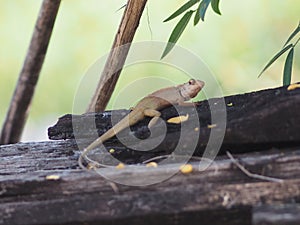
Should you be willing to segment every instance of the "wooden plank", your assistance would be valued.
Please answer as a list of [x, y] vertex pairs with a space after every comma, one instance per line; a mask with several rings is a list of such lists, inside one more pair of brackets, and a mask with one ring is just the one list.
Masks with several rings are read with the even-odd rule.
[[[243, 173], [225, 156], [219, 157], [211, 167], [204, 171], [198, 171], [199, 161], [191, 162], [195, 170], [189, 174], [178, 173], [170, 178], [149, 186], [126, 186], [108, 180], [96, 173], [83, 171], [77, 168], [78, 152], [74, 141], [56, 141], [37, 143], [28, 143], [4, 146], [0, 146], [0, 156], [2, 160], [0, 167], [0, 224], [127, 224], [155, 224], [159, 223], [170, 224], [232, 224], [252, 224], [252, 218], [258, 218], [257, 210], [259, 205], [271, 205], [290, 202], [299, 202], [300, 196], [300, 151], [296, 149], [283, 149], [244, 154], [239, 156], [240, 163], [251, 172], [282, 179], [283, 183], [274, 183], [248, 177]], [[111, 168], [103, 168], [101, 173], [110, 177], [112, 181], [128, 182], [156, 180], [177, 171], [180, 165], [176, 164], [169, 164], [155, 168], [140, 167], [136, 168], [126, 167], [122, 170]], [[46, 179], [48, 175], [56, 175], [57, 180]], [[298, 215], [293, 215], [296, 220]]]

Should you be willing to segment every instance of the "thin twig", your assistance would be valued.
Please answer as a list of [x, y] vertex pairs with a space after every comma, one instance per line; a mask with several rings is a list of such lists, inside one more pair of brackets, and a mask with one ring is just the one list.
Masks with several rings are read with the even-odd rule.
[[147, 15], [147, 22], [150, 34], [151, 38], [152, 41], [153, 39], [153, 32], [151, 27], [150, 18], [149, 12], [149, 8], [147, 5], [146, 9]]
[[285, 181], [284, 180], [276, 178], [265, 176], [257, 174], [252, 173], [249, 171], [243, 166], [233, 157], [229, 151], [226, 151], [227, 156], [228, 156], [233, 163], [244, 173], [249, 177], [257, 179], [265, 180], [268, 181], [281, 183]]
[[17, 83], [2, 129], [0, 139], [0, 144], [6, 144], [15, 143], [20, 140], [31, 102], [39, 76], [42, 67], [49, 43], [55, 21], [59, 8], [61, 0], [44, 0], [41, 7], [39, 14], [32, 37], [31, 41], [23, 67], [19, 75], [18, 83]]
[[125, 4], [118, 9], [115, 11], [117, 12], [126, 7], [127, 4]]

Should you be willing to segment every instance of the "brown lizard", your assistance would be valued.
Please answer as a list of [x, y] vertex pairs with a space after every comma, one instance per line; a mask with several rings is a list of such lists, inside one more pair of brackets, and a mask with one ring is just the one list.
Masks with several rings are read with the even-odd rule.
[[118, 133], [124, 129], [135, 124], [145, 118], [145, 116], [152, 117], [148, 125], [149, 128], [155, 124], [159, 118], [161, 114], [158, 110], [160, 110], [166, 107], [173, 105], [190, 106], [194, 104], [190, 102], [186, 102], [197, 95], [205, 85], [203, 81], [192, 79], [190, 79], [189, 82], [179, 85], [171, 87], [164, 88], [157, 91], [145, 97], [137, 103], [130, 113], [110, 129], [85, 148], [79, 158], [78, 162], [81, 168], [85, 168], [82, 163], [83, 158], [87, 159], [87, 154], [93, 149], [107, 140], [113, 137]]

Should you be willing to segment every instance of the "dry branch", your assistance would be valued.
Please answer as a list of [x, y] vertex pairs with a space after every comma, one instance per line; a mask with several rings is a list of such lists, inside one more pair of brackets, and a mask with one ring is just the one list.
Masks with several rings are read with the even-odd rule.
[[44, 0], [41, 7], [27, 54], [24, 64], [19, 76], [18, 82], [13, 95], [1, 133], [0, 144], [4, 144], [15, 143], [19, 141], [21, 137], [24, 125], [25, 125], [31, 102], [44, 60], [53, 28], [60, 4], [61, 0]]
[[93, 97], [87, 110], [87, 112], [99, 112], [105, 110], [107, 103], [108, 103], [113, 92], [118, 79], [127, 56], [132, 41], [139, 24], [140, 19], [147, 1], [148, 0], [128, 0], [127, 5], [113, 44], [112, 49], [106, 62], [105, 68], [103, 69], [99, 83]]

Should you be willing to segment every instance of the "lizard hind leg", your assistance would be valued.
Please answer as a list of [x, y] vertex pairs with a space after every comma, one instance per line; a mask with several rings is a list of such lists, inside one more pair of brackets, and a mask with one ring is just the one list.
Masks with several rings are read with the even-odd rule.
[[149, 129], [155, 125], [160, 118], [161, 114], [159, 111], [152, 109], [148, 109], [144, 110], [144, 115], [149, 117], [153, 117], [150, 121], [148, 125], [148, 127]]

